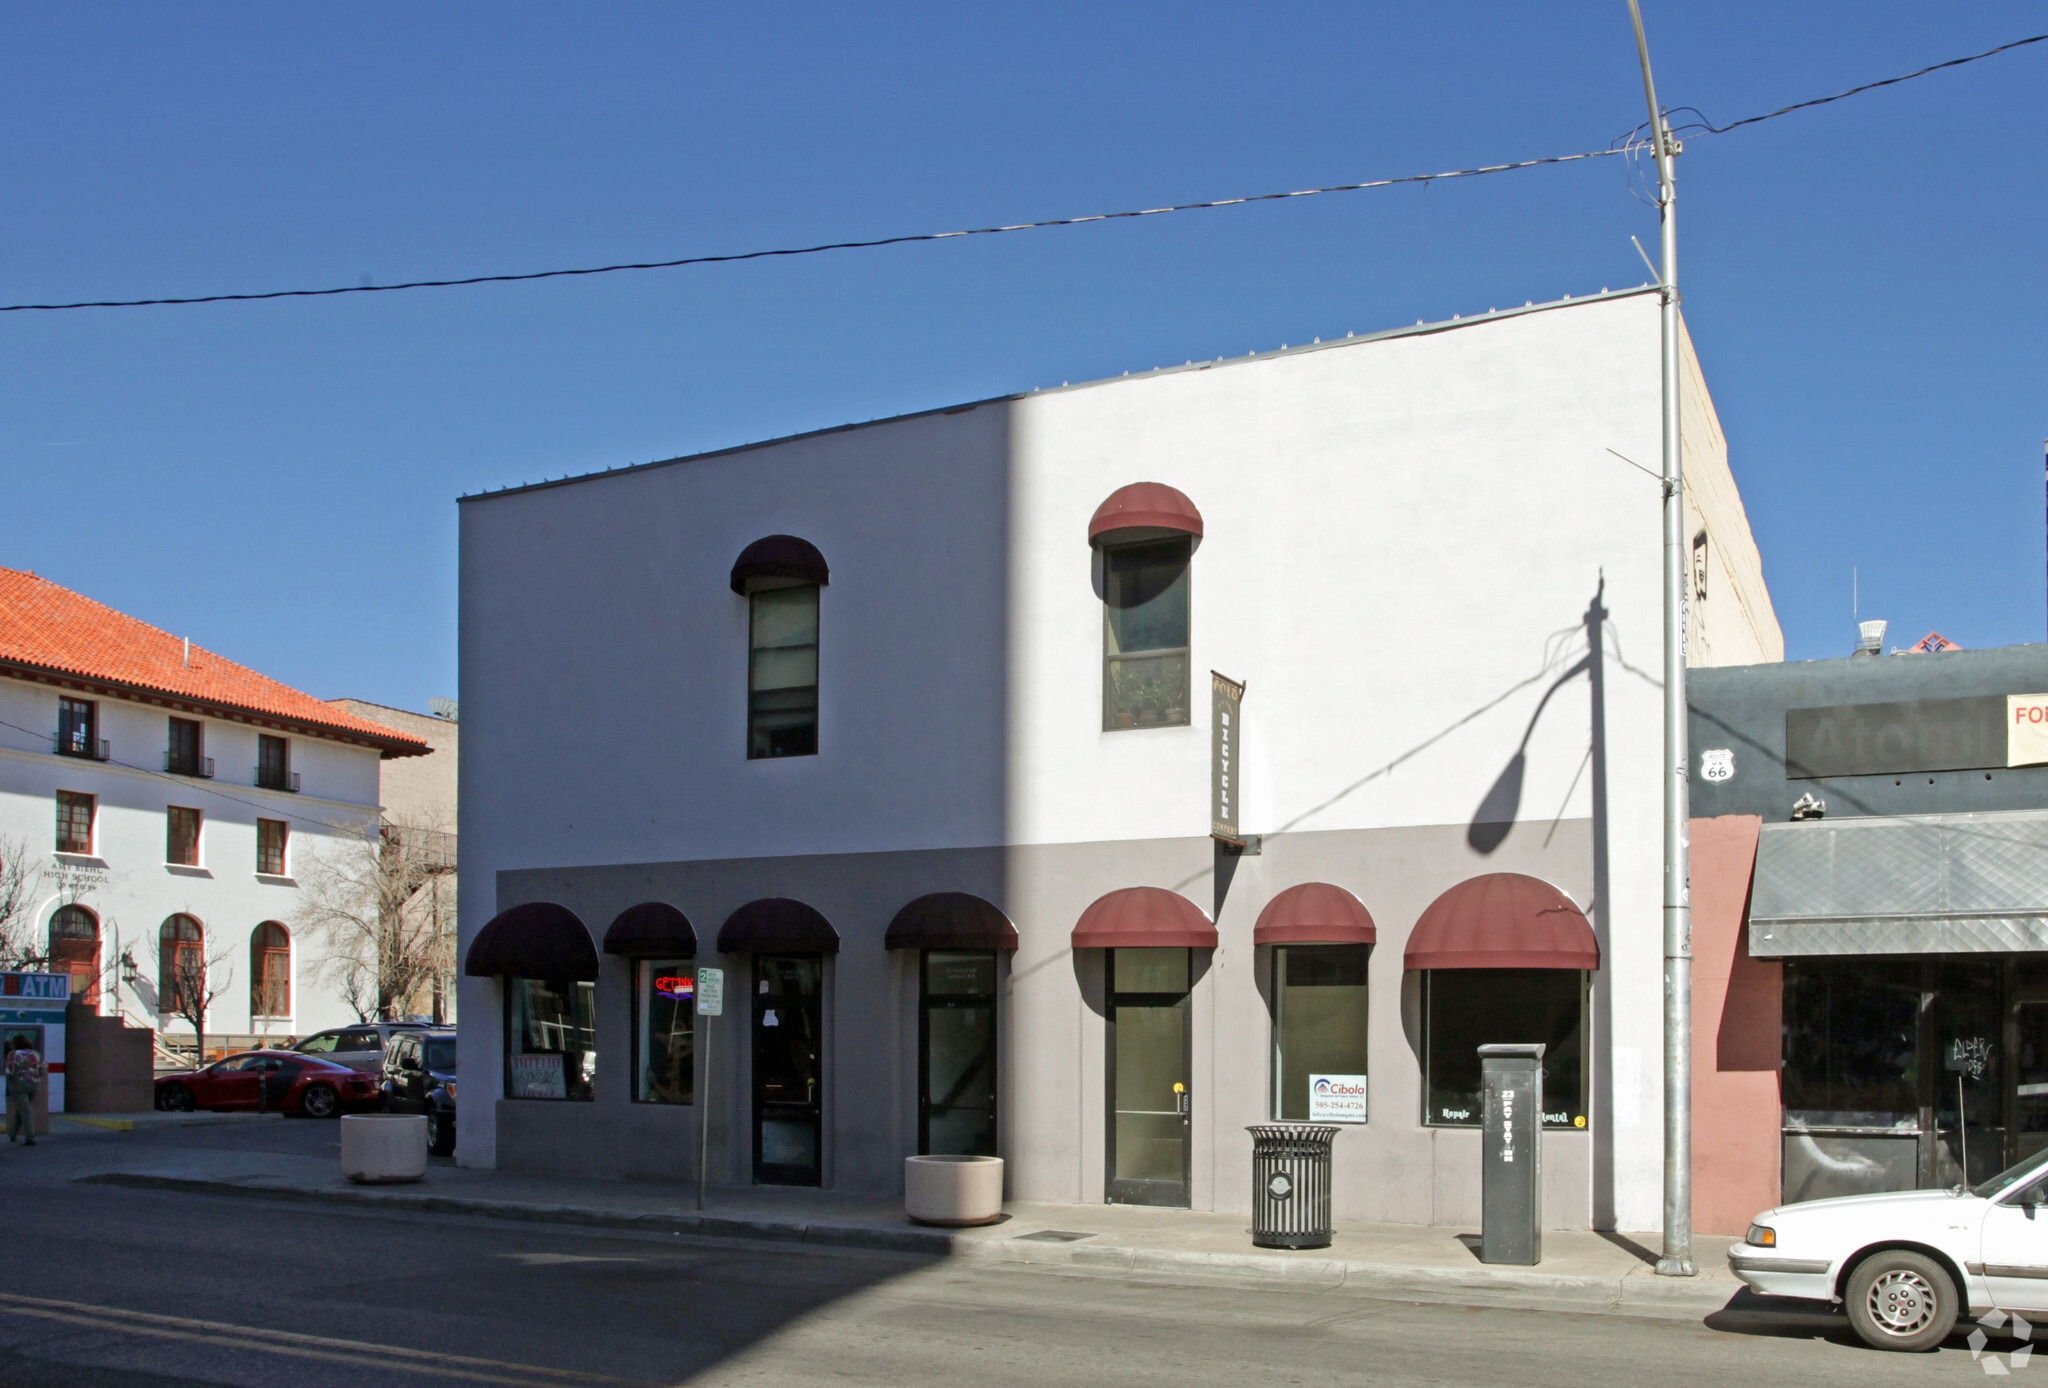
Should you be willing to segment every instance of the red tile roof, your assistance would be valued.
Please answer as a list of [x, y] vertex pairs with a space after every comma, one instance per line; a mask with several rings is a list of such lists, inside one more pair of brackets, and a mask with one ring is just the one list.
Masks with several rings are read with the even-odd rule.
[[428, 754], [432, 749], [424, 742], [385, 725], [353, 715], [192, 644], [188, 662], [183, 640], [28, 572], [0, 568], [0, 672], [64, 677], [127, 697], [167, 696], [155, 701], [188, 704], [227, 716], [290, 727], [313, 735], [380, 748], [386, 758]]

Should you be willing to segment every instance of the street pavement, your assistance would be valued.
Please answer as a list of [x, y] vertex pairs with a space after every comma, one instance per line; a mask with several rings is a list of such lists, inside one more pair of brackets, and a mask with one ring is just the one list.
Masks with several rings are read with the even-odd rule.
[[1699, 1320], [1417, 1303], [1339, 1288], [1229, 1285], [1167, 1275], [690, 1238], [76, 1183], [99, 1145], [323, 1155], [335, 1151], [335, 1124], [277, 1120], [202, 1128], [70, 1135], [0, 1153], [6, 1256], [0, 1259], [0, 1384], [101, 1386], [514, 1384], [881, 1385], [1104, 1383], [1202, 1388], [1212, 1385], [1359, 1383], [1527, 1384], [1579, 1388], [1681, 1374], [1690, 1382], [1923, 1383], [1984, 1376], [1960, 1338], [1933, 1356], [1898, 1356], [1864, 1350], [1837, 1316], [1741, 1304]]

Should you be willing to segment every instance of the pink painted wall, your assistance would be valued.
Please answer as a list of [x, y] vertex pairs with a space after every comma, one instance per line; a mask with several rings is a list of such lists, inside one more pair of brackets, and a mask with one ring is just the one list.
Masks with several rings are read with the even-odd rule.
[[1757, 816], [1729, 816], [1691, 821], [1691, 875], [1693, 939], [1693, 1145], [1695, 1230], [1707, 1234], [1742, 1234], [1755, 1214], [1780, 1202], [1780, 1083], [1782, 968], [1777, 962], [1750, 958], [1746, 945], [1750, 887], [1762, 820]]

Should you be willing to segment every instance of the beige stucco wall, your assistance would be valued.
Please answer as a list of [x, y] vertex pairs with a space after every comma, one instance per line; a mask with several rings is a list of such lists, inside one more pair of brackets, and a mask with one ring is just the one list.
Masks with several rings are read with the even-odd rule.
[[1751, 664], [1784, 660], [1784, 640], [1765, 581], [1762, 562], [1729, 461], [1728, 445], [1688, 331], [1684, 334], [1681, 370], [1681, 421], [1687, 562], [1692, 565], [1691, 543], [1703, 528], [1708, 535], [1705, 597], [1689, 593], [1687, 665], [1691, 667]]
[[455, 832], [458, 800], [459, 722], [349, 698], [328, 701], [332, 706], [385, 725], [426, 742], [435, 750], [431, 755], [384, 760], [380, 767], [380, 798], [386, 816], [397, 822]]

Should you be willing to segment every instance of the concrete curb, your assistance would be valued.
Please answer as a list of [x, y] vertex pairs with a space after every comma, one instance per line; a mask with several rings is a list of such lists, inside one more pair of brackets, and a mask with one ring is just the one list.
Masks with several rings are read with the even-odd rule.
[[538, 1204], [380, 1187], [310, 1187], [190, 1176], [114, 1172], [78, 1177], [81, 1183], [484, 1217], [514, 1221], [908, 1254], [989, 1264], [1021, 1264], [1204, 1277], [1241, 1283], [1284, 1284], [1424, 1301], [1694, 1318], [1719, 1310], [1741, 1289], [1717, 1282], [1666, 1280], [1645, 1275], [1589, 1276], [1495, 1267], [1448, 1268], [1247, 1252], [1235, 1253], [1151, 1248], [1091, 1240], [1068, 1243], [1028, 1242], [928, 1228], [899, 1228], [654, 1211], [635, 1213], [566, 1204]]
[[279, 1113], [193, 1113], [153, 1112], [132, 1114], [58, 1114], [53, 1117], [69, 1123], [115, 1132], [128, 1132], [140, 1129], [201, 1127], [282, 1119]]

